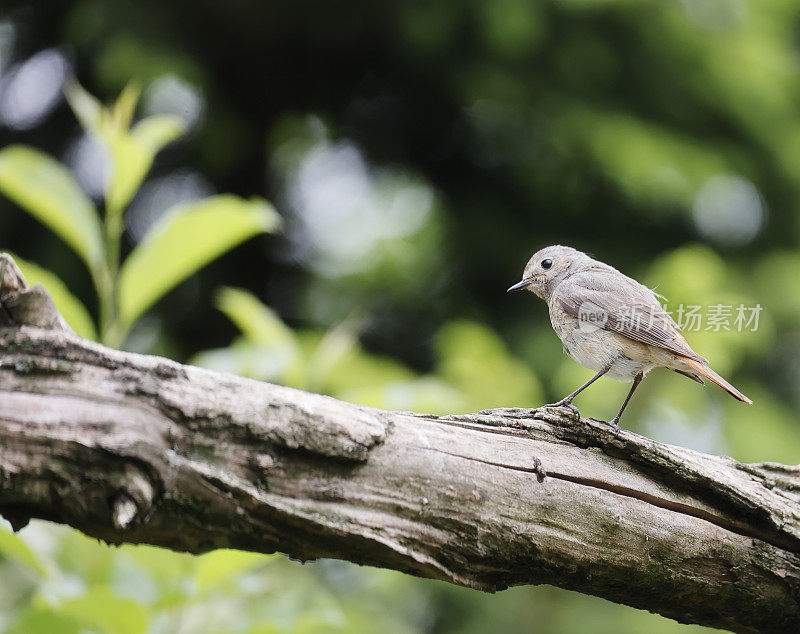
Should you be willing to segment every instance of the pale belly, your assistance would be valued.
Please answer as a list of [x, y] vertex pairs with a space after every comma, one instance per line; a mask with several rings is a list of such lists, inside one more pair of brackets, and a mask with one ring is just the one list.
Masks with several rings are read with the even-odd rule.
[[660, 351], [654, 350], [652, 346], [635, 341], [615, 332], [580, 324], [577, 318], [567, 313], [557, 305], [551, 305], [550, 310], [551, 324], [562, 342], [566, 352], [579, 364], [592, 370], [598, 372], [610, 366], [607, 376], [622, 382], [630, 382], [640, 373], [645, 374], [655, 367], [667, 364], [662, 362]]

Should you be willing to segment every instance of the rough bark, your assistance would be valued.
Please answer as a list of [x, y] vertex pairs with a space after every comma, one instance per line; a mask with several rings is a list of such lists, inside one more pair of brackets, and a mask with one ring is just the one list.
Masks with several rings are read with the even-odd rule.
[[558, 409], [501, 409], [453, 417], [376, 410], [305, 392], [105, 348], [70, 334], [43, 288], [27, 289], [12, 260], [0, 255], [0, 512], [18, 529], [32, 517], [68, 524], [109, 542], [148, 543], [194, 553], [224, 546], [263, 552], [280, 551], [301, 559], [334, 557], [494, 592], [515, 584], [552, 584], [656, 612], [682, 621], [746, 632], [800, 632], [800, 468], [771, 463], [749, 464], [659, 443], [625, 430], [616, 435], [607, 426]]

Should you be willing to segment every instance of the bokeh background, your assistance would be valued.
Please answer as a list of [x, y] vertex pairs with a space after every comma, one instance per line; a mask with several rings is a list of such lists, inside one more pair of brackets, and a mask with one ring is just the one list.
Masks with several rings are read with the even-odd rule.
[[[134, 119], [167, 113], [181, 118], [186, 134], [162, 150], [124, 215], [123, 258], [171, 206], [223, 192], [266, 198], [282, 217], [282, 230], [248, 239], [178, 285], [136, 321], [121, 347], [288, 384], [383, 408], [462, 413], [497, 406], [533, 406], [562, 397], [592, 374], [565, 357], [541, 302], [529, 294], [505, 295], [532, 252], [550, 243], [575, 245], [648, 284], [678, 305], [762, 306], [757, 329], [704, 330], [686, 333], [690, 343], [757, 403], [748, 409], [712, 386], [704, 389], [671, 372], [656, 370], [644, 381], [623, 420], [624, 426], [660, 440], [749, 461], [800, 462], [800, 42], [799, 0], [548, 0], [445, 0], [414, 2], [81, 0], [77, 2], [4, 0], [0, 8], [0, 147], [25, 143], [62, 162], [100, 208], [108, 180], [108, 156], [97, 137], [84, 131], [62, 96], [70, 76], [107, 104], [134, 80], [142, 89]], [[148, 547], [111, 548], [65, 528], [35, 521], [17, 535], [0, 526], [0, 631], [19, 632], [624, 632], [681, 632], [695, 629], [644, 612], [548, 587], [516, 588], [492, 595], [330, 560], [303, 565], [283, 557], [220, 551], [196, 558]], [[26, 269], [56, 288], [90, 334], [99, 301], [85, 266], [69, 247], [7, 196], [0, 196], [0, 247], [38, 266]], [[584, 414], [610, 419], [628, 387], [605, 379], [577, 399]]]

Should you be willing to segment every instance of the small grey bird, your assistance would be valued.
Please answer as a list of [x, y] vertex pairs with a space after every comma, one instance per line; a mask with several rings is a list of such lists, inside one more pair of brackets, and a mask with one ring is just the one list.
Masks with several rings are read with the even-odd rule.
[[552, 326], [563, 343], [565, 351], [581, 365], [597, 372], [595, 376], [566, 397], [550, 406], [565, 406], [580, 414], [572, 403], [576, 396], [603, 375], [633, 384], [618, 413], [609, 423], [618, 430], [620, 418], [636, 388], [644, 376], [655, 367], [667, 367], [702, 384], [704, 377], [724, 389], [735, 398], [748, 404], [753, 402], [710, 368], [706, 359], [693, 351], [679, 331], [678, 325], [662, 307], [656, 293], [615, 269], [573, 248], [557, 245], [544, 248], [534, 254], [525, 267], [522, 280], [509, 288], [507, 292], [527, 289], [547, 302]]

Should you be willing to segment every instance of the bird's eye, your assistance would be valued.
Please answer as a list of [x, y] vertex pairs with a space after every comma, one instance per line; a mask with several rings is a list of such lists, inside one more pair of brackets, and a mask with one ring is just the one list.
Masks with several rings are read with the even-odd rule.
[[541, 262], [541, 266], [544, 270], [549, 269], [552, 265], [552, 260], [550, 259], [546, 259]]

